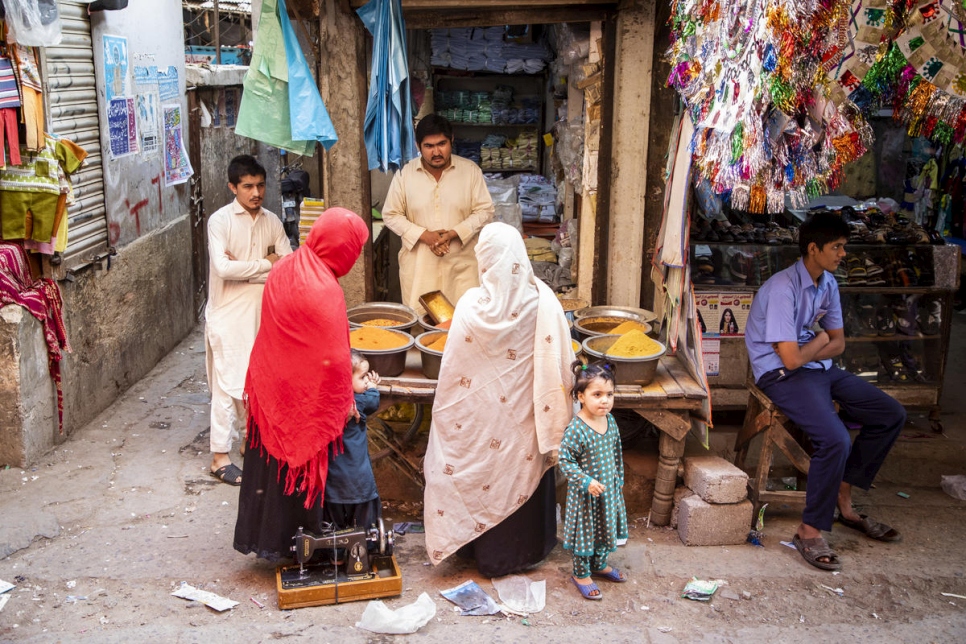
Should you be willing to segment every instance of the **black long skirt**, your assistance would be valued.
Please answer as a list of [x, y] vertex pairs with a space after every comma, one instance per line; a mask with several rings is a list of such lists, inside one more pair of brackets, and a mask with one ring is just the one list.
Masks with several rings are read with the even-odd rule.
[[244, 554], [254, 553], [259, 557], [273, 562], [294, 557], [291, 548], [294, 544], [294, 537], [299, 527], [319, 535], [325, 527], [321, 500], [308, 509], [304, 508], [305, 494], [284, 495], [284, 484], [288, 466], [280, 463], [261, 449], [248, 445], [244, 458], [243, 472], [234, 537], [234, 549]]
[[556, 544], [556, 517], [555, 474], [552, 468], [546, 472], [536, 490], [521, 507], [499, 524], [460, 549], [458, 555], [475, 559], [481, 575], [492, 578], [520, 572], [536, 565], [546, 558]]

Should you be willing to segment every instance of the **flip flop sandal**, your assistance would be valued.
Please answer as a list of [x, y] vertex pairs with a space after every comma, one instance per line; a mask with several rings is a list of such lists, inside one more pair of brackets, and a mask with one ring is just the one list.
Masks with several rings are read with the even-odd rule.
[[243, 472], [235, 464], [231, 463], [214, 471], [209, 471], [209, 475], [227, 484], [234, 486], [240, 486]]
[[[571, 578], [572, 583], [576, 586], [583, 598], [596, 601], [602, 600], [602, 595], [598, 586], [594, 583], [587, 585], [579, 584], [572, 576]], [[591, 595], [595, 590], [598, 595]]]
[[[841, 569], [841, 564], [836, 553], [831, 549], [825, 539], [821, 536], [810, 539], [804, 539], [796, 534], [793, 539], [793, 543], [806, 561], [808, 563], [820, 569], [833, 571]], [[827, 558], [829, 561], [819, 561], [823, 557]]]
[[601, 571], [592, 571], [591, 576], [593, 577], [602, 578], [615, 583], [623, 583], [627, 581], [627, 577], [618, 569], [616, 567], [612, 567], [610, 571], [605, 572]]
[[877, 522], [866, 515], [860, 514], [861, 521], [853, 521], [839, 515], [838, 521], [847, 527], [860, 531], [870, 538], [885, 542], [896, 542], [901, 541], [901, 536], [896, 530], [885, 524]]

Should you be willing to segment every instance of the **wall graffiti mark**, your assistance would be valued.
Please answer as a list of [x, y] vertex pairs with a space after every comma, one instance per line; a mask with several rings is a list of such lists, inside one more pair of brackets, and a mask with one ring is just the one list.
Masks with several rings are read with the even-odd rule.
[[115, 246], [119, 241], [121, 232], [119, 223], [115, 222], [109, 222], [108, 225], [109, 238], [109, 242], [111, 246]]
[[161, 215], [163, 216], [163, 201], [162, 196], [161, 175], [159, 174], [152, 179], [151, 182], [152, 185], [157, 185], [157, 189], [159, 202], [159, 210]]
[[129, 200], [125, 199], [125, 204], [129, 211], [130, 215], [134, 217], [136, 228], [136, 233], [139, 238], [141, 234], [140, 211], [143, 208], [149, 203], [149, 199], [145, 198], [133, 205], [130, 204]]

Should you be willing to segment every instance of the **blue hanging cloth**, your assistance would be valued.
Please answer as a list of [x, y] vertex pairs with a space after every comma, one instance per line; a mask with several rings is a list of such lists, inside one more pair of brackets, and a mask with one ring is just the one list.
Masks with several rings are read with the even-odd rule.
[[356, 11], [373, 38], [372, 70], [364, 126], [364, 136], [370, 170], [379, 169], [384, 172], [390, 169], [397, 169], [416, 156], [417, 152], [413, 128], [405, 26], [400, 0], [372, 0]]
[[278, 8], [282, 29], [288, 66], [288, 84], [290, 119], [293, 139], [299, 141], [317, 141], [328, 151], [338, 140], [335, 130], [290, 21], [284, 0], [278, 0]]

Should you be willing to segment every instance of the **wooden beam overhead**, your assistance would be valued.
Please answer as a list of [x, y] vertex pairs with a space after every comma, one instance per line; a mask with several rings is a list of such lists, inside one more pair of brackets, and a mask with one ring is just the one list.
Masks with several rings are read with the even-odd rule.
[[[552, 7], [564, 5], [570, 7], [610, 5], [617, 5], [617, 0], [572, 0], [568, 2], [561, 2], [561, 0], [476, 0], [472, 3], [476, 9], [506, 9], [523, 10], [533, 8], [539, 8]], [[405, 12], [416, 10], [429, 11], [438, 11], [446, 9], [465, 9], [467, 4], [466, 0], [401, 0], [402, 7]], [[369, 0], [350, 0], [350, 6], [354, 9], [363, 6]]]
[[441, 11], [406, 11], [404, 15], [407, 29], [429, 29], [459, 27], [477, 27], [532, 24], [548, 24], [570, 22], [587, 22], [595, 20], [606, 20], [616, 12], [616, 4], [601, 5], [573, 5], [536, 8], [506, 9], [472, 9]]

